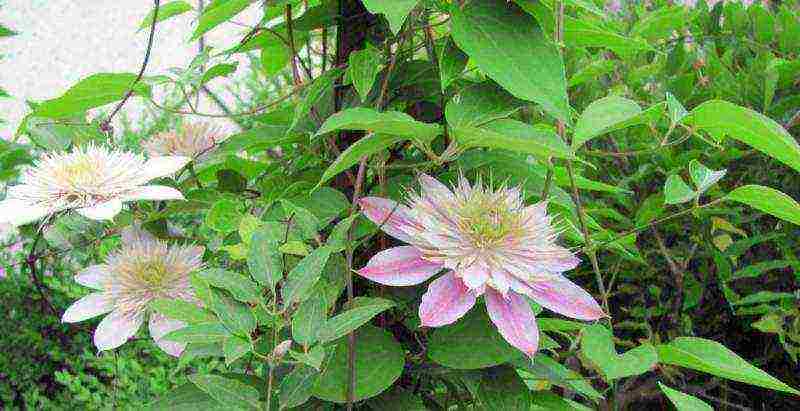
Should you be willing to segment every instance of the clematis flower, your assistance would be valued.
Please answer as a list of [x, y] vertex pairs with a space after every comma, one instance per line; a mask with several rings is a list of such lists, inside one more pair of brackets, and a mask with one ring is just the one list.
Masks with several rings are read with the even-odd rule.
[[[100, 351], [113, 349], [122, 345], [138, 331], [148, 314], [148, 304], [157, 298], [176, 299], [196, 303], [197, 301], [190, 283], [190, 273], [201, 268], [204, 246], [169, 246], [138, 227], [128, 227], [122, 231], [123, 248], [108, 257], [104, 264], [87, 267], [74, 277], [77, 283], [97, 290], [72, 304], [63, 314], [62, 321], [69, 323], [78, 322], [108, 313], [99, 324], [94, 333], [94, 344]], [[165, 317], [157, 313], [149, 313], [149, 333], [159, 347], [170, 355], [177, 356], [184, 350], [185, 344], [163, 340], [163, 336], [172, 331], [184, 327], [186, 323]]]
[[419, 176], [422, 192], [409, 194], [405, 205], [386, 199], [368, 196], [359, 201], [363, 214], [381, 227], [384, 232], [408, 244], [384, 250], [375, 255], [357, 274], [382, 284], [393, 286], [408, 286], [422, 283], [444, 269], [444, 274], [431, 282], [421, 301], [419, 312], [422, 326], [438, 327], [453, 323], [471, 309], [480, 295], [484, 296], [489, 316], [508, 343], [532, 357], [538, 348], [538, 329], [528, 298], [553, 311], [576, 319], [595, 320], [606, 315], [590, 294], [564, 277], [562, 273], [575, 268], [580, 262], [570, 251], [556, 244], [557, 234], [546, 211], [546, 203], [524, 206], [519, 188], [501, 188], [496, 190], [477, 184], [473, 187], [462, 175], [453, 190], [425, 174]]
[[197, 160], [204, 158], [214, 149], [216, 145], [225, 139], [221, 128], [208, 123], [198, 123], [194, 124], [186, 124], [181, 132], [171, 131], [156, 134], [152, 139], [143, 143], [143, 145], [148, 154], [153, 156], [164, 155], [176, 155], [188, 157]]
[[138, 154], [107, 149], [99, 146], [91, 145], [66, 153], [48, 153], [38, 160], [34, 166], [27, 169], [21, 174], [21, 184], [8, 188], [7, 198], [0, 203], [0, 221], [19, 226], [27, 224], [59, 211], [75, 209], [79, 214], [94, 220], [109, 220], [121, 211], [123, 202], [139, 200], [177, 200], [185, 198], [179, 191], [171, 187], [159, 185], [145, 185], [151, 180], [173, 174], [184, 166], [190, 159], [180, 156], [170, 156], [154, 157], [147, 160]]

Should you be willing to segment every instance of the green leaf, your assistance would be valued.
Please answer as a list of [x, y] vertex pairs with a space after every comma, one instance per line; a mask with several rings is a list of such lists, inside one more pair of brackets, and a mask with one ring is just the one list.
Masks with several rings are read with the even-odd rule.
[[665, 199], [663, 194], [657, 193], [646, 198], [641, 204], [636, 213], [635, 220], [637, 226], [643, 226], [648, 223], [663, 215]]
[[[430, 338], [428, 349], [428, 355], [433, 361], [446, 367], [457, 369], [472, 369], [487, 368], [506, 362], [519, 355], [519, 351], [509, 345], [497, 331], [481, 307], [474, 307], [472, 310], [454, 324], [434, 329]], [[475, 348], [480, 346], [480, 350]]]
[[605, 75], [612, 72], [616, 66], [614, 61], [605, 59], [591, 61], [591, 63], [580, 69], [569, 79], [568, 86], [573, 87], [577, 86], [589, 81], [601, 79]]
[[620, 125], [639, 115], [642, 111], [637, 103], [628, 99], [616, 96], [609, 96], [597, 100], [593, 102], [586, 108], [577, 121], [572, 142], [572, 146], [576, 148], [593, 138], [618, 129]]
[[790, 222], [800, 226], [800, 205], [792, 198], [780, 191], [772, 188], [758, 185], [746, 185], [735, 189], [725, 197], [728, 200], [739, 202], [776, 217]]
[[[276, 33], [265, 31], [263, 34], [259, 35], [257, 48], [261, 50], [260, 57], [261, 68], [267, 76], [272, 76], [278, 73], [285, 68], [291, 59], [291, 50]], [[283, 33], [277, 32], [278, 34], [285, 35], [289, 32], [284, 31]]]
[[[356, 387], [354, 395], [356, 401], [376, 396], [391, 386], [401, 375], [405, 362], [405, 355], [403, 349], [387, 331], [371, 326], [364, 326], [357, 333], [355, 352]], [[313, 391], [315, 397], [328, 401], [343, 403], [347, 402], [347, 390], [349, 378], [348, 365], [348, 342], [343, 340], [336, 345], [334, 354], [326, 364]]]
[[373, 14], [383, 14], [389, 23], [390, 29], [394, 34], [398, 34], [411, 10], [415, 7], [419, 0], [393, 0], [389, 1], [383, 0], [362, 0], [365, 7]]
[[313, 344], [318, 341], [318, 337], [325, 322], [327, 317], [327, 306], [326, 301], [322, 298], [309, 298], [300, 305], [292, 317], [292, 337], [295, 342], [307, 346]]
[[305, 365], [300, 364], [295, 366], [293, 370], [281, 380], [279, 388], [279, 398], [280, 409], [294, 408], [303, 404], [311, 397], [312, 390], [317, 381], [319, 372], [313, 368]]
[[[106, 105], [122, 99], [138, 76], [132, 73], [100, 73], [92, 75], [81, 80], [69, 89], [60, 97], [42, 102], [33, 112], [33, 117], [56, 118], [61, 118], [85, 112], [86, 110]], [[139, 81], [134, 87], [135, 94], [149, 97], [151, 93], [151, 87]]]
[[712, 407], [703, 401], [692, 396], [673, 389], [659, 382], [658, 383], [659, 387], [674, 405], [677, 411], [713, 411]]
[[689, 164], [689, 169], [690, 175], [695, 185], [696, 189], [698, 195], [703, 193], [716, 183], [726, 175], [726, 169], [718, 170], [712, 170], [706, 167], [697, 160], [692, 160]]
[[531, 390], [525, 385], [512, 367], [504, 366], [494, 368], [489, 372], [483, 373], [477, 388], [477, 396], [485, 410], [526, 410], [530, 409], [531, 399]]
[[226, 365], [229, 366], [237, 360], [253, 350], [252, 344], [249, 340], [239, 336], [232, 335], [223, 342], [223, 351]]
[[150, 308], [163, 315], [169, 318], [182, 321], [191, 324], [207, 323], [217, 320], [212, 314], [195, 304], [179, 299], [168, 299], [158, 298], [149, 304]]
[[721, 100], [712, 100], [695, 107], [681, 122], [697, 129], [705, 130], [712, 134], [726, 134], [766, 154], [791, 167], [796, 171], [800, 171], [800, 147], [793, 137], [779, 124], [773, 120], [755, 111]]
[[218, 402], [195, 385], [191, 383], [186, 383], [168, 392], [155, 401], [145, 405], [143, 409], [149, 411], [161, 411], [165, 410], [176, 411], [195, 411], [199, 410], [220, 411], [227, 409], [224, 405]]
[[368, 45], [365, 49], [355, 51], [350, 54], [347, 72], [356, 90], [361, 98], [362, 102], [367, 100], [370, 92], [381, 69], [382, 58], [380, 52], [373, 47]]
[[295, 114], [291, 125], [289, 131], [294, 131], [301, 121], [305, 120], [310, 113], [312, 108], [327, 91], [332, 88], [335, 82], [343, 73], [343, 69], [338, 68], [334, 68], [318, 76], [314, 79], [312, 84], [308, 86], [304, 97], [295, 107]]
[[169, 341], [185, 343], [195, 343], [199, 344], [221, 342], [228, 338], [232, 334], [221, 324], [216, 323], [206, 324], [189, 325], [183, 328], [171, 331], [162, 338]]
[[450, 84], [462, 74], [466, 66], [468, 58], [464, 52], [456, 46], [452, 38], [448, 36], [445, 41], [445, 44], [441, 47], [438, 55], [439, 69], [441, 88], [443, 92]]
[[482, 127], [476, 127], [464, 126], [452, 129], [452, 133], [457, 142], [466, 148], [479, 147], [495, 148], [547, 157], [574, 159], [575, 157], [571, 150], [551, 129], [532, 126], [512, 119], [500, 119], [492, 122]]
[[316, 134], [318, 136], [338, 130], [361, 130], [381, 134], [388, 134], [426, 141], [430, 140], [440, 134], [440, 129], [438, 125], [421, 122], [414, 119], [409, 115], [405, 113], [394, 111], [379, 112], [368, 108], [359, 107], [344, 110], [334, 114], [327, 119]]
[[[561, 364], [552, 358], [542, 353], [538, 353], [533, 360], [533, 364], [528, 358], [521, 358], [513, 361], [514, 366], [522, 369], [529, 373], [534, 377], [547, 381], [551, 383], [574, 391], [589, 399], [596, 400], [603, 398], [603, 395], [596, 390], [583, 376]], [[541, 330], [543, 324], [542, 319], [537, 320]]]
[[407, 137], [385, 134], [370, 134], [358, 140], [350, 146], [343, 152], [339, 156], [325, 171], [316, 187], [319, 187], [327, 181], [358, 163], [362, 157], [368, 157], [399, 142], [407, 140]]
[[360, 297], [353, 301], [353, 307], [348, 310], [333, 317], [326, 321], [319, 331], [319, 342], [324, 343], [335, 340], [343, 336], [365, 324], [378, 314], [394, 306], [395, 302], [381, 298]]
[[320, 247], [315, 250], [308, 256], [302, 259], [291, 271], [288, 275], [282, 291], [285, 306], [303, 302], [309, 297], [314, 286], [320, 278], [323, 270], [331, 254], [331, 250], [326, 247]]
[[[160, 22], [170, 18], [192, 10], [192, 6], [184, 1], [177, 0], [169, 2], [160, 5], [156, 22]], [[153, 18], [156, 10], [151, 10], [140, 25], [139, 30], [149, 27], [153, 24]]]
[[13, 36], [18, 34], [17, 32], [6, 27], [2, 25], [0, 25], [0, 38]]
[[631, 31], [632, 36], [645, 38], [652, 42], [669, 37], [676, 31], [681, 32], [682, 29], [690, 19], [687, 16], [687, 8], [681, 5], [677, 6], [660, 8], [647, 14], [637, 21]]
[[688, 368], [720, 377], [770, 389], [800, 395], [799, 391], [785, 384], [758, 368], [753, 366], [721, 344], [715, 341], [694, 337], [679, 337], [667, 344], [662, 344], [657, 346], [659, 362], [666, 364]]
[[696, 197], [697, 193], [690, 188], [678, 174], [672, 174], [666, 179], [664, 190], [664, 204], [681, 204], [690, 201]]
[[331, 231], [326, 243], [326, 246], [331, 248], [335, 252], [343, 251], [346, 247], [347, 239], [347, 234], [351, 228], [354, 222], [360, 215], [356, 213], [340, 221]]
[[203, 85], [216, 78], [221, 77], [226, 77], [233, 73], [237, 70], [238, 66], [238, 61], [230, 64], [226, 63], [221, 63], [213, 66], [206, 71], [201, 78], [200, 85]]
[[325, 348], [321, 345], [317, 345], [308, 352], [297, 352], [290, 350], [289, 353], [291, 357], [295, 360], [312, 367], [317, 370], [321, 370], [322, 363], [325, 357]]
[[298, 229], [302, 238], [307, 239], [317, 238], [318, 232], [322, 227], [321, 221], [312, 213], [307, 209], [294, 204], [291, 200], [280, 200], [286, 216], [291, 220], [292, 229]]
[[256, 327], [256, 319], [250, 307], [233, 299], [224, 292], [217, 289], [211, 289], [212, 299], [211, 308], [217, 315], [222, 324], [234, 334], [244, 337], [249, 337]]
[[210, 268], [197, 273], [198, 276], [206, 281], [211, 285], [229, 291], [237, 300], [256, 304], [261, 299], [260, 295], [260, 291], [257, 285], [250, 279], [239, 273], [217, 268]]
[[228, 0], [214, 7], [207, 8], [199, 18], [198, 24], [189, 41], [197, 40], [201, 36], [214, 28], [227, 21], [246, 9], [250, 5], [253, 0]]
[[283, 238], [276, 238], [277, 233], [270, 227], [266, 226], [254, 230], [250, 243], [247, 260], [248, 267], [251, 275], [258, 283], [274, 291], [277, 283], [283, 278], [283, 263], [282, 256], [279, 250], [279, 245]]
[[564, 63], [557, 47], [546, 39], [533, 18], [513, 3], [501, 0], [471, 1], [462, 7], [453, 7], [451, 17], [451, 35], [460, 48], [468, 54], [475, 65], [503, 87], [519, 98], [540, 104], [546, 112], [568, 123], [570, 122], [570, 110], [566, 90], [566, 83]]
[[214, 203], [206, 216], [205, 223], [209, 228], [222, 233], [229, 233], [237, 230], [242, 215], [239, 211], [239, 202], [229, 199], [223, 199]]
[[584, 328], [581, 335], [581, 353], [588, 360], [602, 373], [606, 381], [642, 374], [651, 370], [657, 364], [658, 356], [654, 347], [648, 343], [643, 344], [620, 355], [615, 350], [611, 331], [603, 325], [595, 324]]
[[259, 391], [249, 385], [234, 379], [210, 374], [194, 374], [187, 377], [193, 384], [220, 403], [224, 405], [246, 410], [260, 410], [259, 395]]
[[448, 102], [445, 109], [445, 115], [448, 123], [451, 127], [472, 126], [480, 126], [491, 121], [508, 117], [523, 106], [524, 102], [517, 99], [491, 81], [488, 81], [469, 86]]

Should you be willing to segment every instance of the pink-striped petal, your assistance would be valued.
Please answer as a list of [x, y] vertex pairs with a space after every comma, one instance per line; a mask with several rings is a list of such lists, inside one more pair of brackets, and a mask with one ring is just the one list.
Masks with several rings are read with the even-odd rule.
[[527, 283], [530, 287], [528, 294], [534, 301], [546, 308], [557, 313], [573, 318], [584, 320], [595, 320], [606, 316], [603, 310], [593, 297], [586, 291], [563, 276], [558, 275], [546, 281]]
[[468, 267], [459, 271], [460, 277], [466, 286], [471, 290], [475, 290], [480, 289], [490, 279], [490, 272], [488, 266], [480, 259], [478, 259]]
[[445, 185], [434, 178], [423, 173], [419, 174], [419, 180], [424, 198], [433, 199], [438, 203], [442, 201], [452, 201], [454, 198], [452, 191]]
[[78, 300], [68, 307], [62, 316], [62, 321], [69, 323], [79, 322], [88, 319], [104, 314], [110, 311], [114, 308], [114, 303], [109, 294], [101, 292], [96, 292], [87, 295]]
[[381, 251], [370, 259], [367, 266], [357, 271], [359, 275], [381, 284], [393, 286], [408, 286], [422, 283], [442, 269], [442, 264], [423, 259], [421, 251], [415, 247], [409, 246], [400, 246]]
[[433, 327], [437, 327], [447, 325], [456, 321], [472, 308], [476, 301], [476, 297], [451, 270], [431, 283], [427, 291], [422, 297], [419, 309], [419, 314], [422, 326]]
[[186, 346], [186, 343], [181, 343], [164, 340], [163, 337], [170, 332], [182, 328], [186, 326], [186, 323], [178, 320], [171, 319], [157, 313], [153, 313], [150, 317], [148, 325], [150, 334], [153, 339], [156, 343], [163, 351], [172, 356], [177, 357], [182, 353]]
[[364, 215], [377, 225], [386, 233], [404, 242], [411, 242], [411, 236], [408, 234], [417, 230], [418, 226], [411, 215], [411, 210], [406, 206], [391, 200], [377, 197], [366, 197], [359, 200], [359, 204]]
[[506, 341], [530, 357], [534, 355], [538, 348], [539, 333], [535, 317], [529, 304], [523, 297], [515, 292], [511, 291], [505, 296], [492, 289], [487, 289], [485, 295], [486, 306], [490, 318]]

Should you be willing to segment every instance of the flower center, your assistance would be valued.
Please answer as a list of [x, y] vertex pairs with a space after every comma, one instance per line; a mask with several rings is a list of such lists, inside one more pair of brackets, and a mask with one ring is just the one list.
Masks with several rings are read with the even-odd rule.
[[518, 229], [517, 218], [504, 202], [484, 196], [478, 196], [465, 204], [459, 212], [461, 227], [471, 238], [475, 245], [482, 248], [492, 246], [512, 235]]
[[161, 287], [167, 277], [168, 273], [167, 267], [165, 265], [162, 261], [147, 261], [139, 264], [135, 269], [134, 273], [138, 280], [145, 284], [147, 286], [152, 289], [157, 289]]
[[64, 165], [57, 172], [59, 178], [73, 185], [82, 184], [93, 181], [92, 180], [96, 166], [88, 157], [82, 156], [74, 161]]

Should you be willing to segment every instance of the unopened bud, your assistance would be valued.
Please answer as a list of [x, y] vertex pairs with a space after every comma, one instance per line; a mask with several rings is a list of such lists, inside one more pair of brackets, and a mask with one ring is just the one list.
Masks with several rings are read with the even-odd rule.
[[273, 350], [270, 356], [273, 363], [279, 362], [286, 354], [289, 350], [292, 344], [292, 340], [285, 340], [277, 345]]

